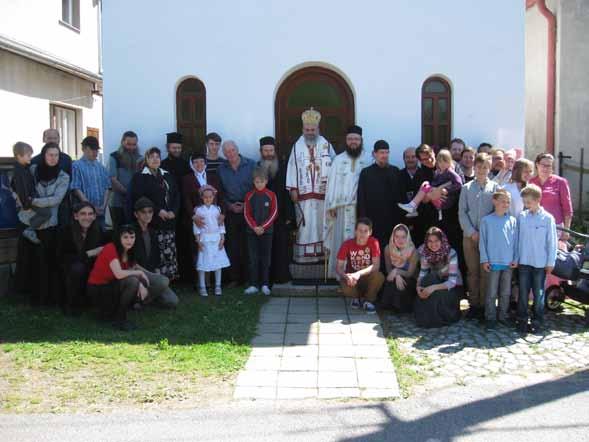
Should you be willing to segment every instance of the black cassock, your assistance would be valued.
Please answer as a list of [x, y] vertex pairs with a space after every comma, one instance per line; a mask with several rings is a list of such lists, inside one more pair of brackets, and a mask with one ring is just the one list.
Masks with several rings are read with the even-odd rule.
[[174, 176], [176, 183], [176, 188], [180, 195], [181, 203], [179, 213], [176, 219], [176, 239], [178, 266], [181, 280], [185, 282], [194, 282], [195, 278], [195, 270], [193, 264], [191, 231], [187, 230], [186, 224], [182, 222], [186, 216], [184, 212], [186, 209], [183, 204], [182, 191], [182, 180], [185, 175], [193, 173], [189, 165], [189, 161], [183, 158], [174, 158], [170, 156], [161, 162], [161, 168], [169, 172]]
[[290, 197], [289, 193], [286, 189], [286, 164], [280, 161], [278, 172], [274, 178], [269, 178], [267, 188], [276, 194], [278, 206], [278, 217], [274, 224], [270, 276], [271, 283], [285, 283], [291, 280], [291, 276], [289, 268], [290, 260], [289, 234], [296, 225], [294, 207]]
[[358, 184], [357, 207], [357, 217], [367, 217], [373, 222], [373, 236], [379, 241], [382, 251], [388, 242], [393, 228], [401, 219], [400, 209], [397, 204], [402, 200], [400, 192], [399, 174], [399, 170], [396, 166], [388, 165], [382, 168], [375, 163], [361, 171]]

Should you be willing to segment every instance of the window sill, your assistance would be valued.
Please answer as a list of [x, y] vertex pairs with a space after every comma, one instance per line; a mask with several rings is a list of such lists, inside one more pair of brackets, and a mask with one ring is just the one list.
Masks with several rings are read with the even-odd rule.
[[58, 20], [59, 24], [79, 34], [80, 34], [80, 29], [62, 20]]

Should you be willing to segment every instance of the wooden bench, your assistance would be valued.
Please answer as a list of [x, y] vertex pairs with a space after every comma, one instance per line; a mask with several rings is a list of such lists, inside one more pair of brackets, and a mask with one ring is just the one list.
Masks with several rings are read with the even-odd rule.
[[0, 296], [4, 296], [9, 292], [13, 285], [13, 280], [14, 272], [13, 267], [16, 262], [17, 254], [18, 232], [16, 229], [0, 229]]

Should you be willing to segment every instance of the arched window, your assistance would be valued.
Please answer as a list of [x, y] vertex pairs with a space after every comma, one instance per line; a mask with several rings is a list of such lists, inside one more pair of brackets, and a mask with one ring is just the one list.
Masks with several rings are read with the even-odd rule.
[[202, 153], [204, 149], [206, 130], [206, 91], [203, 82], [195, 78], [187, 78], [180, 83], [177, 89], [176, 102], [177, 131], [183, 135], [183, 151], [190, 153]]
[[294, 143], [302, 133], [301, 113], [305, 110], [312, 107], [321, 113], [320, 132], [333, 146], [336, 151], [340, 152], [344, 145], [345, 139], [345, 132], [348, 126], [354, 124], [355, 119], [353, 94], [348, 84], [340, 75], [333, 71], [322, 67], [307, 67], [296, 71], [286, 78], [281, 84], [276, 96], [275, 109], [275, 130], [281, 158], [287, 158]]
[[440, 77], [431, 77], [426, 80], [422, 87], [422, 142], [432, 146], [443, 147], [449, 147], [449, 143], [451, 138], [451, 89], [449, 83], [444, 79]]

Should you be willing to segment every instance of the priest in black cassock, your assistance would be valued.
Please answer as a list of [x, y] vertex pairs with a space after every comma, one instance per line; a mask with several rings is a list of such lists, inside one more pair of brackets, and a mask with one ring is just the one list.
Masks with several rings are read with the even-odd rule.
[[398, 204], [401, 200], [399, 181], [399, 169], [389, 163], [389, 144], [383, 140], [379, 140], [374, 144], [373, 155], [375, 163], [361, 171], [359, 178], [357, 204], [357, 217], [368, 217], [373, 222], [373, 235], [379, 242], [382, 251], [388, 243], [392, 230], [401, 220], [401, 214]]
[[270, 278], [272, 284], [279, 283], [285, 283], [291, 280], [291, 276], [289, 268], [290, 261], [289, 244], [289, 236], [290, 232], [296, 225], [294, 208], [288, 192], [286, 188], [286, 165], [278, 159], [276, 152], [276, 143], [274, 138], [269, 135], [260, 139], [260, 152], [261, 158], [258, 165], [265, 169], [268, 175], [268, 181], [267, 188], [276, 194], [278, 205], [278, 218], [274, 224]]
[[[161, 162], [161, 168], [173, 175], [175, 179], [178, 191], [182, 193], [183, 183], [183, 177], [192, 173], [189, 163], [189, 160], [184, 158], [182, 154], [182, 134], [176, 132], [166, 133], [166, 138], [167, 158]], [[185, 217], [185, 212], [186, 208], [181, 205], [179, 215], [176, 219], [176, 239], [179, 271], [181, 280], [185, 282], [193, 282], [195, 278], [193, 263], [191, 244], [191, 233], [182, 221]], [[181, 194], [180, 201], [184, 201]]]

